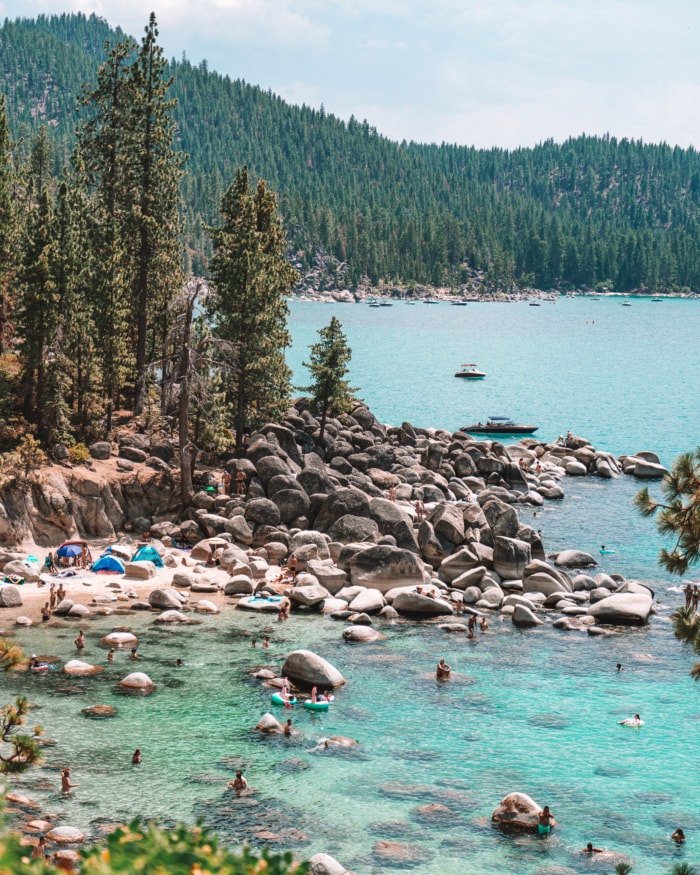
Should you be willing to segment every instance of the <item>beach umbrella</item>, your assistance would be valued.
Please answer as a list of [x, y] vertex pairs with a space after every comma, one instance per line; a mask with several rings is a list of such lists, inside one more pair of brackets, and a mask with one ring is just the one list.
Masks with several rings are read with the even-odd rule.
[[73, 544], [65, 544], [58, 548], [57, 553], [58, 557], [75, 557], [81, 555], [84, 549], [79, 545]]

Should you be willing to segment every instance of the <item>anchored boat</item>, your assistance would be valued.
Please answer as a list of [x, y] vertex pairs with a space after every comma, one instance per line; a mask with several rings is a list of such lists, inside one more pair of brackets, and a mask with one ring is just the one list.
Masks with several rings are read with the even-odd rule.
[[455, 377], [470, 379], [483, 379], [486, 375], [485, 373], [478, 370], [476, 364], [462, 364], [459, 371], [455, 373]]
[[460, 431], [472, 434], [505, 435], [527, 435], [532, 434], [538, 430], [539, 426], [517, 424], [510, 417], [498, 416], [492, 416], [487, 419], [486, 423], [479, 422], [475, 425], [466, 426], [461, 428]]

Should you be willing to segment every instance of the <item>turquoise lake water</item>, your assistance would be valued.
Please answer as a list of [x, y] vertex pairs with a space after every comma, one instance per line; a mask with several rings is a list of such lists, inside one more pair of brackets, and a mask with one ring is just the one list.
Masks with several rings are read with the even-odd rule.
[[[628, 854], [640, 875], [668, 872], [675, 861], [700, 862], [700, 789], [697, 778], [700, 689], [687, 674], [695, 656], [673, 638], [667, 617], [680, 598], [655, 563], [660, 543], [652, 522], [639, 519], [629, 504], [639, 485], [626, 477], [611, 482], [566, 478], [566, 500], [520, 514], [543, 530], [548, 552], [570, 546], [595, 551], [602, 542], [615, 547], [603, 568], [653, 583], [662, 606], [648, 627], [603, 639], [545, 629], [517, 632], [494, 616], [489, 631], [474, 641], [447, 636], [432, 624], [380, 626], [387, 638], [372, 646], [348, 646], [341, 640], [342, 623], [293, 615], [287, 624], [231, 611], [184, 629], [158, 629], [147, 614], [95, 619], [87, 625], [87, 660], [107, 666], [105, 650], [98, 647], [99, 636], [123, 622], [139, 635], [140, 665], [158, 685], [154, 696], [136, 699], [119, 695], [116, 682], [133, 668], [124, 654], [93, 679], [68, 679], [57, 670], [42, 677], [0, 676], [3, 697], [23, 691], [38, 707], [35, 718], [59, 744], [47, 750], [46, 765], [23, 778], [27, 792], [72, 824], [94, 831], [99, 824], [141, 813], [167, 822], [202, 818], [232, 844], [268, 830], [303, 857], [324, 849], [362, 875], [390, 870], [372, 855], [380, 838], [410, 842], [421, 849], [421, 860], [409, 870], [424, 875], [474, 875], [487, 872], [528, 873], [601, 871], [577, 852], [588, 842]], [[393, 306], [292, 304], [290, 362], [301, 385], [309, 378], [300, 366], [318, 329], [337, 314], [353, 348], [351, 379], [381, 421], [453, 428], [497, 413], [540, 424], [540, 436], [550, 440], [568, 429], [615, 453], [655, 449], [665, 463], [698, 442], [697, 338], [700, 334], [700, 302], [599, 301], [567, 299], [535, 307], [519, 304]], [[269, 707], [269, 694], [249, 674], [258, 665], [278, 666], [290, 649], [311, 647], [334, 663], [349, 681], [326, 716], [294, 711], [297, 739], [261, 739], [250, 729]], [[547, 838], [505, 836], [490, 826], [491, 811], [505, 794], [517, 789], [550, 806], [561, 825]], [[53, 629], [35, 627], [15, 633], [25, 650], [73, 658], [76, 626], [68, 622]], [[68, 800], [41, 789], [67, 763], [80, 787]], [[358, 752], [312, 752], [320, 736], [343, 734], [363, 742]], [[233, 799], [224, 787], [240, 766], [256, 792], [249, 799]], [[80, 709], [99, 702], [118, 706], [118, 718], [97, 723], [83, 718]], [[451, 376], [464, 361], [476, 362], [488, 377], [466, 385]], [[433, 669], [443, 655], [456, 673], [449, 684], [436, 684]], [[448, 806], [452, 814], [436, 821], [416, 809], [434, 801]], [[641, 730], [627, 729], [616, 722], [638, 711], [646, 722]], [[268, 653], [249, 644], [268, 628], [273, 640]], [[680, 850], [667, 837], [681, 824], [690, 838]], [[129, 766], [134, 748], [143, 750], [143, 766]], [[178, 655], [188, 664], [176, 669]]]

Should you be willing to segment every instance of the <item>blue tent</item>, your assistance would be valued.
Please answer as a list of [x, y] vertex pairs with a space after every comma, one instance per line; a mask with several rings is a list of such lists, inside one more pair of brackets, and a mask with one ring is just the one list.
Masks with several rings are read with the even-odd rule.
[[94, 572], [105, 571], [116, 573], [125, 573], [125, 567], [122, 561], [117, 557], [108, 553], [106, 553], [94, 563], [91, 570]]
[[147, 544], [141, 547], [134, 555], [132, 561], [144, 561], [144, 560], [153, 562], [156, 567], [163, 567], [163, 562], [157, 550], [152, 546]]

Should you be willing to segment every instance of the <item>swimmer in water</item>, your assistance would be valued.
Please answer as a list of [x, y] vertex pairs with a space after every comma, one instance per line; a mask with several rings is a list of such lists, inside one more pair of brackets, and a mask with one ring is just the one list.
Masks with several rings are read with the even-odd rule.
[[142, 758], [141, 749], [136, 749], [132, 756], [132, 765], [138, 765], [142, 763]]
[[619, 725], [634, 726], [638, 727], [644, 724], [637, 712], [633, 718], [629, 718], [619, 721], [618, 720]]
[[80, 786], [79, 784], [75, 784], [71, 782], [70, 777], [70, 768], [65, 767], [61, 772], [61, 793], [70, 793], [71, 789]]
[[451, 669], [450, 665], [446, 663], [444, 658], [441, 658], [437, 666], [436, 671], [436, 680], [446, 680], [450, 678]]
[[249, 788], [248, 782], [242, 774], [241, 770], [236, 770], [236, 776], [233, 780], [228, 783], [228, 788], [233, 789], [236, 793], [241, 793]]

